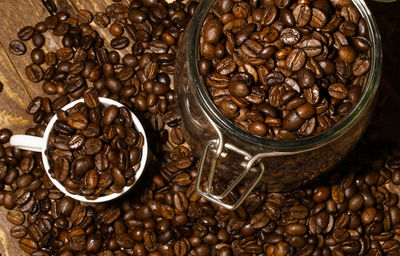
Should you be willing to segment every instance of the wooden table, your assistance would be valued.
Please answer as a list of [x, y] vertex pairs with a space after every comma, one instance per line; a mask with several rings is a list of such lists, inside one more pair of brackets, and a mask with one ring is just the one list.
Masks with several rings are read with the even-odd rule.
[[[0, 128], [9, 128], [15, 133], [24, 133], [25, 129], [33, 126], [32, 117], [27, 114], [25, 110], [32, 98], [43, 94], [41, 87], [41, 83], [35, 84], [29, 81], [25, 75], [25, 68], [30, 62], [29, 55], [17, 56], [11, 54], [8, 49], [9, 42], [17, 37], [16, 35], [20, 28], [27, 25], [33, 25], [42, 20], [48, 15], [40, 0], [0, 0], [0, 16], [2, 20], [0, 27], [0, 81], [4, 84], [4, 88], [0, 95]], [[400, 0], [396, 3], [384, 4], [369, 2], [370, 7], [374, 13], [380, 28], [384, 47], [384, 71], [382, 77], [382, 94], [380, 102], [383, 106], [381, 114], [377, 115], [377, 121], [373, 123], [382, 141], [396, 141], [400, 144], [400, 136], [392, 136], [400, 131], [400, 117], [399, 113], [400, 107], [400, 51], [397, 46], [400, 41], [400, 19], [398, 14], [400, 10]], [[0, 208], [0, 256], [23, 255], [16, 240], [9, 236], [10, 225], [6, 218], [6, 212], [5, 208]], [[93, 13], [106, 10], [105, 9], [113, 0], [90, 1], [86, 0], [56, 0], [59, 9], [75, 13], [81, 9], [87, 9]], [[45, 51], [53, 51], [61, 46], [61, 39], [52, 37], [46, 32], [46, 42]], [[106, 46], [112, 38], [107, 30], [99, 29], [101, 35], [106, 39]], [[27, 44], [28, 53], [34, 47], [30, 41]], [[398, 192], [400, 189], [393, 187], [391, 189]]]

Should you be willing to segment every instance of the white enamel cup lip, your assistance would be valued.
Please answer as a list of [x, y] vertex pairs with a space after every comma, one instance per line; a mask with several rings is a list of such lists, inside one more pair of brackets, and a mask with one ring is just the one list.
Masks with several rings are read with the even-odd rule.
[[[88, 199], [84, 196], [77, 194], [73, 194], [67, 191], [66, 189], [59, 181], [52, 177], [49, 171], [50, 168], [46, 153], [48, 137], [57, 119], [56, 114], [49, 122], [44, 134], [43, 139], [42, 151], [41, 151], [43, 163], [47, 175], [54, 185], [61, 191], [66, 195], [76, 200], [89, 203], [97, 203], [106, 202], [118, 198], [126, 193], [137, 183], [143, 172], [147, 161], [148, 155], [148, 146], [147, 137], [144, 129], [141, 123], [134, 113], [129, 110], [132, 116], [132, 120], [136, 130], [143, 134], [144, 143], [143, 144], [141, 157], [140, 166], [135, 175], [135, 182], [129, 186], [124, 186], [121, 192], [109, 194], [110, 195], [100, 196], [95, 199]], [[124, 107], [124, 105], [116, 101], [107, 98], [99, 97], [99, 101], [106, 106], [112, 105], [116, 105], [118, 107]], [[84, 99], [78, 99], [64, 106], [61, 110], [67, 110], [69, 109], [78, 103], [84, 102]]]

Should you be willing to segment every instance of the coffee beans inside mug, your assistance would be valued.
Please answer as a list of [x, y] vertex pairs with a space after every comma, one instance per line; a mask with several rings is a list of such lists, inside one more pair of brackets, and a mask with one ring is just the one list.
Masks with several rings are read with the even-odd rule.
[[55, 121], [53, 129], [50, 133], [46, 153], [50, 167], [49, 171], [53, 178], [63, 184], [69, 193], [82, 195], [89, 199], [93, 199], [108, 194], [121, 192], [124, 187], [132, 185], [135, 181], [135, 174], [140, 167], [141, 151], [144, 144], [143, 134], [135, 129], [130, 111], [125, 107], [120, 108], [114, 105], [105, 106], [100, 102], [96, 92], [90, 90], [84, 93], [84, 103], [78, 103], [66, 111], [59, 110], [58, 114], [61, 118]]

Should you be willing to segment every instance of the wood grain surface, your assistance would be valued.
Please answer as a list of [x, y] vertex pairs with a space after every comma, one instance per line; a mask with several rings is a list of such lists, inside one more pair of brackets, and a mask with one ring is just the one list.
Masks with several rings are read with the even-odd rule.
[[[41, 83], [36, 84], [29, 81], [25, 75], [25, 68], [30, 62], [30, 55], [16, 56], [11, 54], [8, 49], [9, 42], [17, 37], [16, 35], [19, 29], [27, 25], [33, 25], [42, 20], [48, 15], [40, 0], [0, 0], [0, 16], [2, 20], [0, 27], [0, 81], [4, 84], [4, 88], [0, 95], [0, 128], [9, 128], [15, 133], [22, 133], [29, 127], [34, 126], [31, 117], [24, 111], [33, 97], [43, 95]], [[393, 3], [385, 4], [369, 2], [381, 30], [384, 48], [384, 71], [382, 77], [382, 102], [386, 102], [381, 110], [382, 114], [378, 116], [379, 120], [373, 124], [377, 126], [378, 134], [383, 140], [394, 141], [400, 144], [400, 136], [392, 136], [400, 131], [400, 83], [399, 63], [400, 59], [400, 50], [397, 46], [400, 39], [398, 26], [400, 22], [398, 15], [400, 11], [400, 1]], [[9, 232], [10, 225], [6, 217], [6, 210], [0, 206], [0, 256], [17, 255], [23, 255], [16, 240], [10, 237]], [[55, 0], [60, 9], [75, 13], [81, 9], [86, 9], [94, 13], [99, 11], [103, 12], [107, 6], [114, 2], [111, 0]], [[53, 37], [51, 33], [45, 33], [47, 45], [43, 48], [45, 52], [53, 51], [62, 44], [59, 37]], [[111, 37], [107, 29], [100, 29], [93, 25], [105, 39], [106, 45], [108, 47]], [[391, 190], [400, 193], [400, 188], [390, 185]], [[29, 40], [26, 45], [29, 53], [33, 46]]]

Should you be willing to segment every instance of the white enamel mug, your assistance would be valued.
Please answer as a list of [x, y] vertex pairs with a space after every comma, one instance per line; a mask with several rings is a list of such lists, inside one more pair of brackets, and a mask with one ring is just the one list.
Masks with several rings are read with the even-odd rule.
[[[143, 143], [140, 166], [135, 175], [135, 182], [129, 186], [124, 187], [121, 192], [102, 196], [95, 199], [88, 199], [84, 196], [68, 192], [64, 186], [57, 180], [53, 178], [49, 172], [50, 166], [45, 152], [47, 148], [49, 135], [57, 118], [55, 114], [48, 124], [43, 137], [40, 137], [28, 135], [13, 135], [10, 139], [10, 144], [15, 147], [25, 150], [41, 152], [44, 167], [49, 178], [58, 189], [71, 198], [84, 202], [93, 203], [97, 203], [109, 201], [117, 198], [128, 192], [138, 181], [143, 172], [149, 155], [147, 137], [144, 129], [138, 118], [130, 111], [132, 118], [133, 124], [138, 132], [142, 133], [144, 141]], [[99, 101], [105, 106], [114, 105], [118, 107], [123, 107], [124, 105], [116, 101], [106, 98], [99, 97]], [[66, 111], [78, 103], [85, 101], [82, 99], [78, 99], [68, 104], [61, 109]]]

